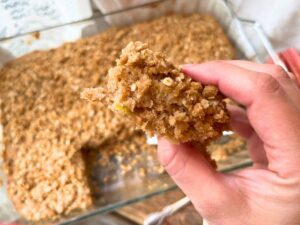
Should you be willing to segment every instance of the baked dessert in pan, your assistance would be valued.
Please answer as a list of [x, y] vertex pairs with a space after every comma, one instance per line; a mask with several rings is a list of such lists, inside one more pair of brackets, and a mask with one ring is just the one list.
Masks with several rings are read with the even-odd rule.
[[[32, 221], [54, 220], [66, 216], [75, 211], [83, 211], [93, 206], [95, 202], [91, 179], [87, 171], [91, 162], [87, 162], [85, 151], [95, 150], [108, 154], [113, 149], [123, 151], [125, 147], [118, 147], [123, 144], [129, 148], [131, 144], [126, 140], [126, 136], [139, 139], [139, 143], [132, 147], [137, 154], [145, 149], [155, 152], [155, 146], [148, 146], [145, 138], [140, 138], [140, 133], [135, 133], [133, 125], [121, 115], [112, 111], [105, 106], [80, 99], [80, 93], [87, 87], [105, 87], [109, 68], [113, 66], [121, 51], [130, 42], [140, 41], [150, 44], [152, 51], [159, 51], [168, 56], [170, 61], [177, 65], [188, 63], [199, 63], [210, 60], [225, 59], [232, 59], [234, 55], [234, 49], [222, 29], [212, 16], [200, 14], [183, 15], [179, 14], [173, 14], [150, 21], [120, 28], [111, 28], [97, 35], [71, 43], [67, 43], [58, 48], [46, 51], [36, 51], [7, 63], [0, 71], [1, 123], [4, 128], [4, 165], [7, 177], [7, 183], [8, 193], [17, 211], [26, 219]], [[120, 140], [120, 131], [125, 131]]]

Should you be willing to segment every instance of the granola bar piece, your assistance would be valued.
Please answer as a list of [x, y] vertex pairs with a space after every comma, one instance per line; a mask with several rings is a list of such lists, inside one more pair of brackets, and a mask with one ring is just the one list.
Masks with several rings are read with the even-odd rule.
[[122, 51], [121, 55], [117, 62], [116, 66], [110, 69], [108, 75], [108, 90], [102, 89], [89, 89], [83, 93], [83, 97], [92, 100], [102, 99], [110, 102], [113, 110], [120, 112], [129, 117], [132, 122], [151, 136], [155, 134], [166, 137], [175, 142], [190, 142], [195, 141], [203, 144], [219, 137], [223, 130], [228, 128], [229, 117], [226, 107], [223, 96], [215, 86], [209, 85], [205, 86], [184, 75], [179, 68], [170, 63], [162, 53], [153, 51], [148, 49], [148, 45], [141, 42], [130, 42]]

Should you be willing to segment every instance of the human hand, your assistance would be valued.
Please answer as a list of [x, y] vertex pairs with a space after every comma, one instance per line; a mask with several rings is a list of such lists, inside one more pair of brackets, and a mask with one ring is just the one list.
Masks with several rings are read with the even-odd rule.
[[236, 107], [229, 108], [232, 117], [231, 122], [233, 129], [247, 140], [249, 154], [253, 162], [253, 167], [227, 174], [217, 172], [199, 152], [187, 145], [181, 144], [172, 144], [165, 139], [159, 138], [158, 155], [166, 170], [177, 184], [190, 199], [197, 210], [210, 225], [300, 225], [300, 91], [297, 86], [280, 67], [269, 64], [260, 64], [244, 61], [219, 61], [183, 66], [183, 72], [202, 83], [217, 85], [223, 94], [245, 106], [246, 110]]

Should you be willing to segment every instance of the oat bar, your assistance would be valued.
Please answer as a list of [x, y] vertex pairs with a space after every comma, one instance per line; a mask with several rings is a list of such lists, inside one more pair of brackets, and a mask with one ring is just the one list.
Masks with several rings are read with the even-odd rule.
[[108, 75], [108, 86], [105, 94], [98, 89], [94, 90], [90, 89], [83, 93], [83, 97], [92, 100], [98, 99], [111, 101], [113, 110], [125, 114], [139, 128], [145, 131], [148, 135], [152, 136], [156, 134], [160, 136], [164, 136], [175, 142], [195, 142], [206, 143], [220, 136], [223, 130], [228, 128], [229, 117], [226, 107], [223, 96], [215, 86], [209, 85], [205, 86], [184, 75], [180, 69], [167, 60], [165, 55], [160, 52], [156, 52], [149, 49], [147, 44], [140, 42], [130, 42], [122, 51], [120, 58], [116, 62], [116, 66], [110, 69]]

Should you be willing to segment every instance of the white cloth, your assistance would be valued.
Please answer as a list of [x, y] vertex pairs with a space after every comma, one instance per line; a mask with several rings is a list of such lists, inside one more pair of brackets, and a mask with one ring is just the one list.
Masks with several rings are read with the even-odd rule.
[[300, 0], [228, 0], [232, 6], [238, 17], [254, 20], [259, 22], [263, 27], [267, 35], [271, 41], [276, 50], [282, 50], [288, 47], [293, 47], [300, 51]]

